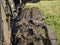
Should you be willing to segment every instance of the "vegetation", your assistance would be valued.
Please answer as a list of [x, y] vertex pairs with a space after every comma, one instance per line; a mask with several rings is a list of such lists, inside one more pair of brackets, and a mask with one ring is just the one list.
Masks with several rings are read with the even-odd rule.
[[60, 1], [60, 0], [40, 0], [43, 1]]
[[58, 44], [60, 45], [60, 2], [58, 1], [41, 1], [39, 2], [34, 4], [32, 3], [28, 3], [26, 6], [30, 8], [30, 7], [35, 6], [39, 7], [39, 9], [40, 9], [42, 14], [45, 18], [45, 23], [51, 26], [56, 35], [56, 36], [58, 40]]

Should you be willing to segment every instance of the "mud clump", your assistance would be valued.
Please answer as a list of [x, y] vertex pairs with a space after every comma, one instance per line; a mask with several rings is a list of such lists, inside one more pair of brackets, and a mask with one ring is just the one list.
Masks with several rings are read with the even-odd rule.
[[[44, 18], [42, 16], [39, 10], [37, 7], [33, 7], [34, 8], [28, 9], [28, 8], [26, 8], [21, 13], [19, 18], [21, 19], [13, 25], [14, 27], [13, 27], [14, 29], [12, 29], [12, 35], [13, 36], [12, 39], [14, 39], [12, 40], [12, 45], [14, 45], [17, 44], [20, 45], [20, 44], [23, 45], [24, 44], [24, 45], [36, 45], [36, 44], [39, 44], [40, 45], [39, 43], [42, 43], [42, 45], [43, 45], [43, 43], [44, 41], [42, 40], [42, 37], [45, 37], [46, 38], [46, 36], [44, 30], [42, 29], [42, 25], [41, 24], [43, 24], [43, 20], [42, 19]], [[15, 30], [18, 30], [15, 32]], [[39, 43], [37, 43], [38, 41]], [[17, 42], [19, 42], [17, 43]], [[23, 42], [25, 42], [23, 43]], [[12, 21], [13, 21], [13, 20]], [[15, 26], [14, 25], [15, 25]], [[22, 42], [22, 43], [21, 42]]]

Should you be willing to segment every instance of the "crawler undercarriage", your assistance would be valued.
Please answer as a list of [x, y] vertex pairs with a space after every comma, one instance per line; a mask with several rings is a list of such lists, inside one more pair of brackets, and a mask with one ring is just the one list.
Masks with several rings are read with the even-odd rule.
[[[24, 8], [24, 7], [26, 3], [26, 2], [30, 2], [26, 0], [27, 1], [21, 0], [3, 0], [1, 1], [0, 12], [0, 45], [58, 45], [57, 40], [54, 33], [51, 28], [51, 27], [45, 24], [44, 21], [43, 17], [39, 10], [39, 8], [35, 7], [29, 8], [31, 9], [27, 8]], [[29, 1], [32, 2], [37, 2], [35, 0], [31, 0], [33, 1]]]

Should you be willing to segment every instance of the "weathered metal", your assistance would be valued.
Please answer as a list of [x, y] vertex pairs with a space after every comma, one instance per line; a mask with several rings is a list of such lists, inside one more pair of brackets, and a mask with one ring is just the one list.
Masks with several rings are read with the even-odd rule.
[[47, 25], [45, 25], [45, 29], [47, 33], [48, 38], [51, 42], [51, 45], [58, 45], [58, 42], [54, 32], [53, 32], [51, 27]]
[[3, 43], [2, 40], [3, 42], [3, 30], [4, 32], [3, 27], [3, 23], [1, 11], [1, 2], [0, 4], [0, 45], [4, 44]]

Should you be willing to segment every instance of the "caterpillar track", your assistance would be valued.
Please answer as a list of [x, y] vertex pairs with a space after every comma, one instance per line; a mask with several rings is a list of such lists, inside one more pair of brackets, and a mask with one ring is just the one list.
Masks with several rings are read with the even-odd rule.
[[0, 5], [0, 45], [58, 45], [58, 43], [55, 35], [50, 26], [46, 25], [44, 22], [43, 16], [42, 15], [39, 9], [40, 8], [35, 7], [29, 8], [25, 8], [25, 4], [29, 2], [34, 3], [38, 2], [40, 0], [1, 0]]

